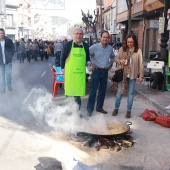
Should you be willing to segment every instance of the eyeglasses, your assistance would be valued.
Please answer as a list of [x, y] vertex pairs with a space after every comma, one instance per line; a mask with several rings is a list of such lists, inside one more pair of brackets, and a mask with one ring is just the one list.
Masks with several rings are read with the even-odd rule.
[[74, 35], [84, 35], [81, 33], [74, 33]]

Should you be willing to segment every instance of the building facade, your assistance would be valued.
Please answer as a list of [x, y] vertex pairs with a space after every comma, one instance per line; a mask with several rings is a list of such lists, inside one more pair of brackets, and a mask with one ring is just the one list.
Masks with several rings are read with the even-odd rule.
[[[131, 16], [131, 30], [136, 36], [138, 40], [139, 46], [142, 49], [144, 58], [145, 60], [149, 59], [150, 55], [150, 51], [159, 51], [160, 49], [159, 42], [161, 35], [159, 34], [158, 27], [159, 17], [162, 16], [164, 5], [161, 0], [147, 1], [149, 0], [132, 0], [132, 4], [131, 11], [132, 11]], [[124, 0], [117, 0], [117, 13], [116, 17], [117, 27], [121, 32], [122, 38], [122, 42], [126, 37], [128, 33], [128, 10], [127, 5]]]

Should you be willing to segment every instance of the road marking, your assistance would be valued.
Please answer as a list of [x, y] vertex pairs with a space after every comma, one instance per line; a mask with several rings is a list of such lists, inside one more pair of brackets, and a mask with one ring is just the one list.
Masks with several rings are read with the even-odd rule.
[[34, 92], [35, 88], [32, 88], [30, 92], [24, 100], [23, 103], [24, 105], [26, 103], [32, 94]]
[[44, 71], [41, 76], [42, 78], [46, 73], [46, 71]]

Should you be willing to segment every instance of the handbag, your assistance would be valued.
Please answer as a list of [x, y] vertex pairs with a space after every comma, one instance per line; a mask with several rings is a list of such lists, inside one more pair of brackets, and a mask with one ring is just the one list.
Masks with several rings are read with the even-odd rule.
[[117, 82], [121, 82], [123, 79], [123, 73], [124, 69], [122, 68], [123, 69], [116, 70], [115, 73], [112, 78], [112, 81]]

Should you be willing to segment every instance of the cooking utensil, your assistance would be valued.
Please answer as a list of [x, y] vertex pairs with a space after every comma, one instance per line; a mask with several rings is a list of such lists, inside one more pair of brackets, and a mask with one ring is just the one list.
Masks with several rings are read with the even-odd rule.
[[124, 123], [116, 121], [117, 122], [111, 121], [107, 121], [106, 124], [106, 128], [104, 129], [96, 128], [94, 123], [92, 128], [91, 126], [90, 126], [80, 132], [79, 131], [79, 135], [81, 132], [82, 136], [83, 134], [86, 135], [84, 134], [89, 135], [99, 135], [104, 136], [117, 135], [121, 135], [130, 131], [130, 125], [132, 125], [132, 123], [128, 121]]

